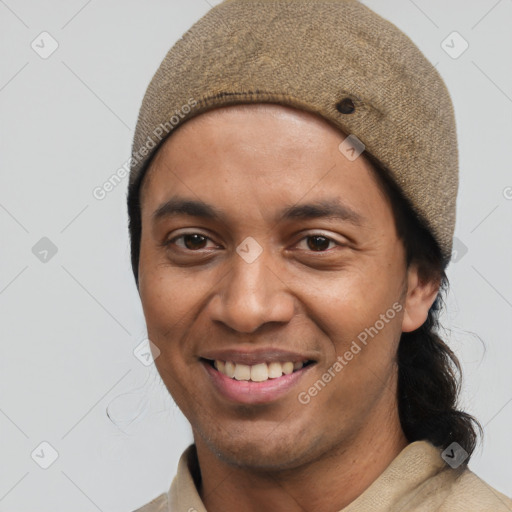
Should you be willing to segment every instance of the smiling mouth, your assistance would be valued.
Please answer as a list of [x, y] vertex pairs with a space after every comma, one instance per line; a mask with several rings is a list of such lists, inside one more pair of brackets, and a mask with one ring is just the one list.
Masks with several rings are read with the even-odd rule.
[[305, 361], [282, 361], [284, 362], [273, 361], [269, 363], [261, 363], [253, 365], [249, 365], [237, 363], [230, 361], [213, 360], [201, 358], [205, 363], [209, 365], [220, 373], [234, 380], [256, 382], [264, 382], [268, 380], [277, 379], [285, 375], [289, 375], [299, 371], [308, 366], [316, 363], [311, 360]]

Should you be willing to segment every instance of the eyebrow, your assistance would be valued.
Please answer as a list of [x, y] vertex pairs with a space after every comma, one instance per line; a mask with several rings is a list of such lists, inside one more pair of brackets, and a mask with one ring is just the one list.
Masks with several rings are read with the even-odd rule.
[[[303, 220], [323, 218], [328, 218], [346, 221], [358, 226], [362, 225], [364, 220], [363, 216], [344, 204], [338, 198], [320, 200], [309, 203], [291, 205], [284, 208], [276, 217], [275, 222], [298, 219]], [[176, 196], [171, 198], [159, 206], [154, 212], [152, 216], [154, 223], [163, 218], [170, 218], [178, 216], [188, 216], [227, 223], [227, 215], [221, 210], [212, 205], [200, 200], [194, 200], [182, 198]]]

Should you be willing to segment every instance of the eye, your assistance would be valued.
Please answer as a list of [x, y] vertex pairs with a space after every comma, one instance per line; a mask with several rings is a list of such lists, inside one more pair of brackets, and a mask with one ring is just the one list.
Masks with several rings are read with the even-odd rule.
[[343, 245], [334, 240], [322, 234], [312, 234], [303, 238], [300, 242], [306, 241], [306, 245], [308, 250], [315, 252], [326, 252], [329, 248], [330, 244], [337, 246]]
[[[174, 244], [183, 249], [191, 251], [197, 251], [206, 248], [205, 245], [210, 238], [200, 233], [186, 233], [166, 241], [161, 245], [168, 246]], [[183, 243], [175, 243], [179, 240], [182, 240]]]

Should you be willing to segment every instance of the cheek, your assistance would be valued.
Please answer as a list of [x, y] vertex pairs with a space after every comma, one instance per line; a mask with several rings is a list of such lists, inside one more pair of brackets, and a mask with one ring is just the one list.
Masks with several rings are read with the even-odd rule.
[[[396, 281], [390, 280], [376, 284], [373, 279], [378, 277], [367, 272], [358, 273], [354, 272], [333, 282], [323, 297], [318, 295], [313, 303], [314, 311], [310, 313], [313, 320], [326, 335], [331, 345], [320, 377], [330, 382], [312, 401], [314, 410], [318, 412], [329, 410], [334, 421], [341, 414], [364, 418], [393, 383], [393, 377], [396, 373], [395, 358], [401, 330], [402, 307], [399, 301], [400, 296]], [[314, 394], [316, 389], [309, 388]], [[340, 426], [337, 422], [334, 430]]]
[[[304, 281], [301, 294], [305, 302], [309, 303], [312, 309], [311, 317], [329, 332], [333, 334], [339, 333], [346, 337], [355, 336], [366, 328], [371, 326], [397, 302], [401, 297], [400, 277], [396, 267], [382, 264], [376, 265], [369, 261], [365, 264], [361, 262], [319, 281], [318, 276], [312, 276], [307, 285]], [[389, 316], [393, 316], [388, 323], [395, 323], [397, 306]], [[295, 282], [300, 282], [297, 275]]]
[[162, 353], [161, 364], [171, 366], [179, 361], [180, 367], [191, 364], [196, 362], [195, 356], [198, 340], [209, 335], [210, 326], [205, 323], [206, 317], [200, 314], [211, 296], [213, 284], [220, 278], [208, 272], [191, 274], [189, 270], [172, 267], [164, 256], [148, 251], [141, 251], [139, 287], [139, 292], [147, 327], [148, 336], [158, 347]]
[[351, 412], [360, 409], [362, 403], [369, 407], [374, 403], [390, 383], [390, 379], [396, 373], [395, 360], [401, 329], [402, 306], [400, 302], [400, 288], [395, 271], [383, 272], [379, 266], [367, 266], [341, 273], [336, 279], [332, 279], [324, 294], [317, 293], [311, 303], [310, 316], [315, 324], [322, 330], [330, 344], [324, 366], [322, 370], [326, 379], [331, 379], [329, 390], [321, 396], [315, 405], [320, 408], [335, 406]]
[[145, 262], [141, 259], [142, 277], [139, 282], [139, 291], [147, 327], [148, 337], [160, 349], [160, 354], [155, 360], [155, 365], [160, 376], [170, 394], [177, 405], [187, 416], [191, 414], [190, 403], [200, 403], [201, 397], [199, 392], [194, 385], [194, 372], [191, 367], [197, 362], [190, 350], [186, 350], [186, 346], [193, 346], [192, 340], [194, 333], [194, 307], [197, 303], [197, 298], [189, 279], [184, 280], [180, 273], [170, 269], [166, 264]]
[[187, 314], [190, 310], [190, 289], [182, 285], [180, 279], [175, 277], [175, 273], [171, 273], [165, 262], [160, 261], [158, 256], [145, 248], [141, 247], [139, 270], [139, 292], [148, 332], [148, 336], [159, 348], [163, 352], [169, 351], [174, 346], [166, 341], [172, 335], [172, 331], [178, 328], [182, 321], [186, 321]]
[[179, 300], [177, 286], [170, 286], [170, 283], [164, 277], [154, 270], [145, 271], [143, 279], [139, 280], [139, 291], [146, 321], [149, 330], [160, 330], [166, 327], [169, 328], [181, 317], [185, 310], [185, 301]]

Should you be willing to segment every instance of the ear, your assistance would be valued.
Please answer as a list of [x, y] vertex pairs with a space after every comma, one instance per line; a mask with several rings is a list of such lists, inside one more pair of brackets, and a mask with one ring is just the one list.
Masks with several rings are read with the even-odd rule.
[[440, 284], [439, 280], [435, 280], [425, 281], [420, 278], [417, 265], [412, 264], [407, 271], [407, 287], [406, 296], [404, 302], [404, 313], [402, 321], [402, 332], [410, 332], [416, 330], [426, 321], [429, 310], [436, 298], [439, 291]]

